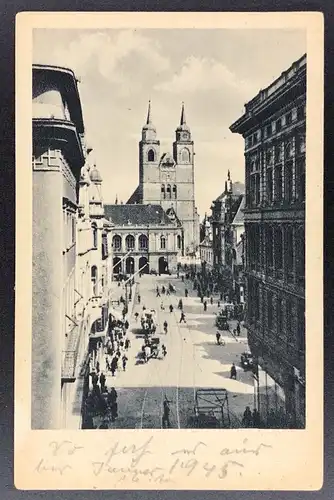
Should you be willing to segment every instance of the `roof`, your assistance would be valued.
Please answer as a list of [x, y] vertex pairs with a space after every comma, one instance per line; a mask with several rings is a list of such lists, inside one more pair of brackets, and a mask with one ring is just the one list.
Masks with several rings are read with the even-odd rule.
[[138, 185], [137, 187], [130, 197], [127, 202], [127, 204], [132, 204], [139, 203], [140, 199], [139, 201], [140, 195], [140, 190]]
[[111, 221], [116, 226], [130, 225], [145, 226], [150, 224], [161, 225], [174, 225], [163, 209], [160, 205], [142, 204], [129, 204], [119, 205], [112, 204], [114, 205], [104, 205], [105, 213], [105, 217]]
[[33, 80], [38, 77], [47, 77], [55, 80], [61, 84], [63, 88], [63, 92], [66, 94], [70, 108], [71, 115], [80, 135], [84, 133], [84, 125], [82, 112], [81, 101], [78, 89], [77, 80], [74, 73], [71, 69], [57, 66], [38, 64], [32, 64], [33, 76]]
[[[237, 181], [237, 182], [232, 183], [232, 196], [238, 196], [243, 195], [245, 191], [245, 187], [243, 183]], [[229, 195], [229, 193], [226, 193], [225, 189], [214, 201], [216, 202], [218, 201], [222, 201], [225, 197]]]
[[238, 209], [236, 214], [233, 220], [232, 224], [244, 224], [244, 215], [243, 211], [245, 206], [245, 196], [242, 196], [241, 202]]

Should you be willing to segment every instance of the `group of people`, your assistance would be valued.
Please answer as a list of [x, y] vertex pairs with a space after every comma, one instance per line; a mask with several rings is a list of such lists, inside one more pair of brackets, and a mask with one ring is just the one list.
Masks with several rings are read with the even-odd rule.
[[254, 408], [252, 413], [249, 406], [246, 406], [246, 408], [243, 415], [242, 424], [243, 426], [248, 428], [250, 427], [259, 428], [261, 424], [260, 417], [258, 410]]

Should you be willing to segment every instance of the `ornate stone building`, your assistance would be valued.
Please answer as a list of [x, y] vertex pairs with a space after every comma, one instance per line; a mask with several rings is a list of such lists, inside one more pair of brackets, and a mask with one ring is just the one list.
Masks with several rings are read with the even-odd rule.
[[304, 427], [305, 423], [305, 140], [306, 118], [306, 54], [293, 64], [275, 81], [245, 105], [245, 112], [230, 128], [232, 132], [241, 133], [245, 140], [246, 198], [245, 208], [247, 297], [247, 322], [249, 346], [258, 363], [256, 394], [262, 420], [270, 426]]
[[160, 205], [167, 214], [172, 210], [182, 225], [183, 235], [181, 253], [187, 255], [195, 255], [199, 244], [199, 218], [195, 204], [194, 163], [194, 144], [189, 127], [186, 122], [184, 106], [182, 103], [180, 124], [176, 130], [175, 140], [173, 144], [173, 154], [160, 152], [160, 142], [158, 138], [156, 128], [152, 123], [151, 114], [151, 106], [149, 102], [148, 113], [146, 123], [142, 129], [142, 138], [139, 144], [139, 185], [127, 203], [132, 204], [136, 203], [145, 204]]

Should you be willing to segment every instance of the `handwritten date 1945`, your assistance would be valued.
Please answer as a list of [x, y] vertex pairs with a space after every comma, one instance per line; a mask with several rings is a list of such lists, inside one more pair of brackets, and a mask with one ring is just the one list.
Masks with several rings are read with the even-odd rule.
[[[245, 467], [241, 463], [231, 460], [226, 461], [223, 465], [219, 465], [211, 464], [207, 462], [201, 462], [195, 458], [187, 459], [183, 460], [178, 457], [174, 462], [169, 470], [169, 474], [171, 475], [178, 469], [184, 471], [186, 471], [186, 475], [189, 477], [195, 471], [203, 470], [206, 478], [209, 478], [213, 473], [217, 474], [219, 479], [223, 479], [227, 476], [229, 467], [232, 466], [238, 466], [236, 467], [241, 468]], [[239, 471], [240, 475], [242, 473]]]

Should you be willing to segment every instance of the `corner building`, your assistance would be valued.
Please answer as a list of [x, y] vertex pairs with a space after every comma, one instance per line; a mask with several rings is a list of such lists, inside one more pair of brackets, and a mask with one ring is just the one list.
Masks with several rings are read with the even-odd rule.
[[269, 427], [303, 428], [305, 424], [305, 143], [306, 121], [306, 54], [283, 72], [280, 77], [245, 105], [245, 113], [229, 128], [232, 132], [241, 134], [245, 140], [246, 203], [244, 208], [246, 243], [247, 312], [246, 318], [249, 345], [258, 366], [254, 395], [263, 423]]
[[136, 203], [143, 204], [160, 205], [168, 215], [170, 211], [174, 211], [183, 228], [183, 236], [182, 253], [188, 255], [194, 255], [199, 246], [199, 218], [195, 204], [194, 154], [194, 144], [189, 127], [186, 122], [184, 103], [182, 106], [180, 123], [175, 132], [175, 140], [173, 144], [173, 153], [166, 152], [161, 154], [160, 147], [160, 142], [157, 137], [157, 132], [151, 118], [151, 106], [149, 102], [147, 120], [142, 129], [142, 138], [139, 144], [139, 185], [127, 203], [132, 204]]

